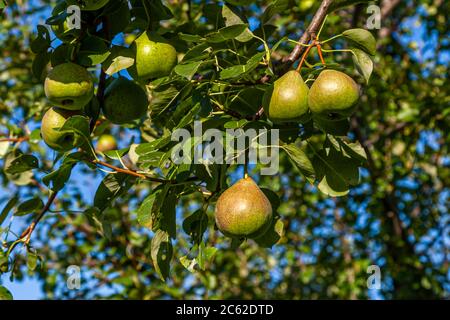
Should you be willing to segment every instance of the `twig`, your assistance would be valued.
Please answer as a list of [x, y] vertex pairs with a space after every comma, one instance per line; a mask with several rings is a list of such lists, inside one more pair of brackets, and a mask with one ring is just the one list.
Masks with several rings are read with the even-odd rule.
[[333, 3], [333, 0], [323, 0], [318, 10], [315, 14], [310, 24], [307, 29], [303, 34], [298, 42], [299, 42], [293, 50], [290, 55], [283, 60], [284, 66], [287, 70], [294, 62], [298, 60], [307, 48], [301, 44], [307, 44], [311, 37], [315, 38], [315, 37], [323, 22], [327, 14], [328, 7]]
[[[317, 33], [321, 27], [327, 15], [327, 10], [334, 0], [323, 0], [319, 8], [315, 14], [310, 24], [299, 40], [298, 43], [293, 50], [288, 56], [283, 59], [283, 64], [279, 69], [278, 73], [282, 74], [288, 70], [294, 62], [298, 60], [306, 50], [310, 50], [311, 46], [305, 46], [311, 38], [315, 39]], [[257, 120], [261, 117], [264, 112], [264, 110], [262, 106], [255, 115], [245, 118], [252, 120]], [[260, 79], [259, 83], [265, 83], [270, 80], [269, 76], [265, 75]], [[242, 116], [237, 116], [237, 118], [242, 118]]]
[[115, 171], [116, 172], [118, 172], [126, 174], [143, 179], [144, 179], [155, 182], [162, 183], [176, 183], [176, 181], [174, 180], [169, 180], [152, 177], [150, 177], [144, 174], [142, 174], [132, 170], [126, 169], [121, 168], [110, 164], [100, 160], [90, 160], [90, 162], [96, 165], [100, 165], [111, 169]]
[[22, 137], [18, 138], [2, 138], [1, 137], [0, 142], [15, 142], [17, 143], [29, 140], [29, 137]]
[[23, 240], [25, 239], [25, 244], [28, 244], [30, 240], [32, 234], [36, 227], [36, 226], [45, 214], [50, 208], [56, 197], [57, 193], [58, 192], [52, 192], [48, 199], [46, 204], [45, 205], [38, 214], [34, 220], [21, 235], [18, 239]]

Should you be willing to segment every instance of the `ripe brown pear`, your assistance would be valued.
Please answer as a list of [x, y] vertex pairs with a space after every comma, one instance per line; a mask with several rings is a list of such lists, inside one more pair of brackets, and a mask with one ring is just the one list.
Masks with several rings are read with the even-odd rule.
[[266, 92], [263, 99], [263, 104], [265, 112], [269, 119], [274, 123], [300, 121], [304, 119], [308, 112], [308, 93], [309, 89], [298, 71], [293, 70], [288, 72], [274, 82], [274, 83]]
[[215, 217], [216, 225], [223, 234], [230, 237], [241, 238], [255, 238], [263, 234], [270, 226], [272, 219], [272, 207], [270, 201], [257, 185], [252, 178], [245, 178], [240, 180], [224, 192], [217, 201], [215, 212]]
[[309, 93], [308, 101], [309, 107], [314, 116], [328, 120], [341, 120], [348, 117], [353, 113], [360, 96], [359, 88], [354, 80], [344, 73], [334, 70], [324, 70], [319, 75], [311, 87]]

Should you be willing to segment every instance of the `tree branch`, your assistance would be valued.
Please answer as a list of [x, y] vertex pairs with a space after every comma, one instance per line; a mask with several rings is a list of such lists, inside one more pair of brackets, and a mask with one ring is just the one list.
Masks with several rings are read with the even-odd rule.
[[283, 59], [283, 70], [286, 70], [288, 68], [296, 61], [300, 58], [307, 48], [303, 45], [307, 45], [312, 36], [314, 39], [323, 22], [327, 14], [328, 7], [333, 3], [333, 0], [323, 0], [319, 8], [315, 14], [310, 24], [299, 40], [299, 44], [296, 45], [291, 54]]
[[116, 172], [118, 172], [130, 175], [136, 177], [154, 182], [161, 183], [176, 183], [176, 180], [171, 180], [163, 179], [152, 177], [150, 177], [146, 175], [132, 170], [126, 169], [121, 168], [105, 162], [100, 160], [90, 160], [91, 163], [96, 165], [100, 165], [111, 169], [115, 171]]
[[[283, 59], [283, 62], [278, 71], [279, 74], [285, 73], [292, 65], [296, 61], [304, 54], [308, 47], [304, 46], [300, 44], [306, 44], [310, 41], [311, 37], [314, 38], [319, 30], [326, 17], [328, 8], [332, 4], [334, 0], [323, 0], [319, 8], [315, 14], [310, 24], [305, 32], [303, 33], [298, 42], [300, 43], [295, 46], [293, 50], [288, 56]], [[246, 117], [247, 120], [256, 120], [260, 119], [264, 112], [263, 107], [261, 107], [256, 114], [252, 116]], [[259, 80], [259, 82], [264, 83], [270, 80], [268, 76], [266, 75]]]
[[25, 243], [28, 244], [30, 240], [32, 234], [36, 227], [36, 226], [48, 210], [49, 210], [57, 195], [57, 192], [52, 192], [48, 199], [46, 204], [45, 205], [38, 214], [34, 220], [28, 227], [21, 235], [18, 239], [23, 240], [25, 239]]

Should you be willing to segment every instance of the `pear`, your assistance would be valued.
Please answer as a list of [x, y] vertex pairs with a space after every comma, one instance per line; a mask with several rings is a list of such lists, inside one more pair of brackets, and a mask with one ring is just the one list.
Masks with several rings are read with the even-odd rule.
[[334, 70], [324, 70], [319, 75], [311, 87], [308, 101], [309, 107], [314, 116], [328, 120], [341, 120], [348, 117], [353, 113], [360, 96], [359, 87], [353, 79], [344, 73]]
[[275, 123], [301, 121], [308, 115], [308, 93], [309, 89], [302, 78], [299, 72], [293, 70], [288, 72], [274, 82], [274, 83], [266, 92], [263, 98], [263, 105], [266, 114], [271, 121]]
[[153, 32], [145, 32], [137, 38], [133, 43], [131, 47], [135, 55], [135, 62], [133, 66], [128, 69], [132, 77], [136, 80], [145, 80], [163, 77], [169, 75], [172, 70], [177, 63], [177, 53], [175, 48], [159, 35]]
[[111, 151], [112, 150], [116, 150], [117, 148], [117, 144], [116, 140], [113, 135], [108, 134], [104, 134], [100, 136], [98, 141], [97, 144], [97, 150], [101, 152]]
[[116, 124], [122, 124], [131, 122], [144, 116], [148, 107], [148, 99], [144, 90], [137, 84], [132, 81], [122, 77], [116, 79], [106, 88], [103, 106], [103, 113], [107, 119]]
[[74, 111], [66, 110], [54, 107], [49, 109], [45, 114], [42, 120], [41, 127], [41, 136], [46, 144], [51, 148], [57, 151], [63, 152], [68, 151], [76, 147], [80, 146], [82, 142], [81, 137], [72, 132], [61, 132], [57, 129], [62, 128], [69, 117], [82, 114], [78, 111]]
[[49, 101], [56, 106], [68, 110], [79, 110], [89, 103], [93, 96], [94, 92], [94, 87], [92, 78], [89, 72], [85, 68], [73, 63], [63, 63], [53, 68], [48, 74], [45, 80], [44, 87], [45, 93]]
[[215, 213], [215, 217], [216, 225], [223, 234], [230, 237], [243, 238], [255, 238], [263, 234], [270, 226], [272, 219], [272, 208], [271, 203], [252, 178], [248, 177], [240, 180], [221, 194], [216, 204]]
[[81, 10], [88, 11], [94, 11], [100, 9], [106, 5], [111, 0], [69, 0], [68, 3], [73, 5], [79, 5], [81, 9]]

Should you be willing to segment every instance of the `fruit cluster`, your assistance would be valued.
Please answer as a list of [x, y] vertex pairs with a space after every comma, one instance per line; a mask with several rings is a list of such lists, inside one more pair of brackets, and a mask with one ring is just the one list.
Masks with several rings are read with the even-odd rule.
[[[148, 29], [139, 35], [131, 44], [130, 48], [133, 53], [134, 63], [127, 69], [133, 80], [122, 77], [108, 79], [106, 88], [98, 89], [97, 98], [94, 97], [94, 81], [89, 71], [84, 67], [75, 63], [75, 59], [55, 65], [45, 79], [45, 93], [52, 106], [45, 114], [42, 120], [41, 135], [43, 139], [50, 148], [62, 152], [81, 146], [84, 142], [74, 131], [64, 127], [70, 117], [88, 114], [86, 110], [97, 99], [105, 118], [112, 123], [122, 125], [141, 119], [150, 107], [146, 92], [141, 84], [150, 80], [168, 76], [177, 64], [177, 53], [175, 48], [160, 35]], [[344, 73], [336, 70], [324, 68], [309, 88], [300, 73], [303, 62], [312, 46], [317, 46], [322, 64], [326, 66], [321, 53], [320, 43], [317, 36], [312, 41], [299, 64], [297, 70], [288, 71], [274, 82], [265, 92], [262, 103], [266, 117], [273, 123], [299, 122], [303, 124], [312, 118], [318, 121], [338, 121], [348, 117], [353, 113], [360, 96], [360, 89], [354, 80]], [[223, 234], [235, 238], [258, 238], [266, 232], [273, 221], [273, 209], [268, 198], [252, 179], [246, 176], [224, 192], [218, 199], [215, 212], [216, 225]], [[54, 33], [62, 42], [69, 42], [80, 36], [79, 30], [70, 30], [65, 20], [51, 26]], [[110, 0], [99, 0], [77, 1], [73, 0], [73, 4], [81, 5], [81, 10], [97, 10], [105, 6]], [[117, 148], [116, 141], [112, 135], [104, 135], [99, 140], [97, 150], [103, 152]], [[54, 8], [54, 15], [66, 9], [65, 5]]]
[[[115, 124], [126, 124], [141, 118], [145, 115], [149, 105], [146, 92], [137, 82], [165, 76], [169, 74], [177, 62], [177, 54], [175, 48], [166, 42], [161, 36], [145, 31], [131, 46], [135, 55], [135, 62], [129, 71], [135, 81], [122, 77], [112, 79], [105, 90], [101, 103], [101, 107], [105, 118]], [[57, 151], [64, 152], [80, 146], [83, 141], [71, 130], [61, 130], [68, 119], [76, 115], [83, 115], [86, 107], [92, 100], [94, 96], [94, 85], [92, 76], [85, 68], [72, 62], [66, 62], [55, 66], [48, 74], [44, 83], [46, 97], [53, 106], [44, 115], [41, 126], [41, 136], [48, 146]], [[64, 38], [64, 34], [59, 33], [60, 28], [56, 28], [55, 35]], [[94, 0], [93, 5], [98, 4]], [[64, 24], [60, 27], [64, 28]]]

